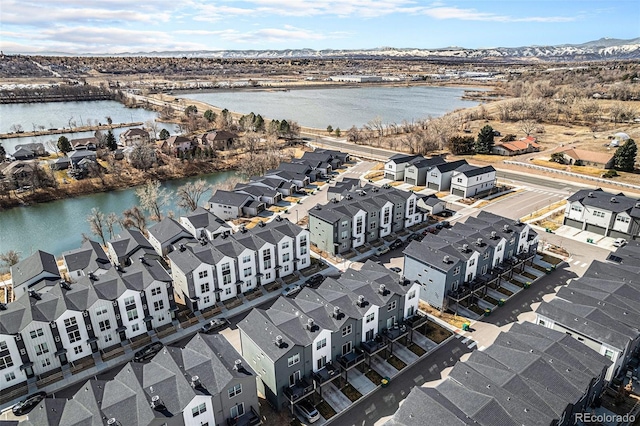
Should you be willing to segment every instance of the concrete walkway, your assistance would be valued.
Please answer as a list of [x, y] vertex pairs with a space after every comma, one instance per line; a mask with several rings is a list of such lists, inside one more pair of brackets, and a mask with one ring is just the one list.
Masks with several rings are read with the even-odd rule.
[[349, 371], [349, 378], [348, 382], [357, 390], [364, 396], [369, 393], [376, 389], [377, 385], [367, 378], [364, 373], [360, 372], [357, 368], [352, 369], [354, 370]]
[[346, 409], [352, 405], [352, 403], [347, 396], [342, 393], [333, 383], [329, 383], [325, 385], [324, 384], [322, 393], [323, 399], [338, 413]]
[[393, 347], [393, 354], [407, 365], [413, 364], [419, 357], [413, 352], [406, 347], [396, 342]]
[[398, 374], [398, 370], [397, 370], [378, 355], [374, 355], [371, 360], [371, 367], [384, 377], [388, 377], [391, 378]]
[[437, 346], [437, 344], [429, 339], [421, 333], [414, 331], [412, 337], [413, 342], [427, 351], [427, 352], [431, 350]]

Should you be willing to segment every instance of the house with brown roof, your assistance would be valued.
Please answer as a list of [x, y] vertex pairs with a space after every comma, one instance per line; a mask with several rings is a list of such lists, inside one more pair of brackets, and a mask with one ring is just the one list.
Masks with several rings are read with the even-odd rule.
[[123, 146], [132, 146], [150, 142], [150, 137], [149, 132], [141, 128], [131, 128], [121, 133], [119, 137], [120, 144]]
[[528, 153], [533, 152], [537, 152], [540, 150], [540, 146], [537, 142], [535, 137], [530, 136], [526, 136], [528, 137], [515, 141], [505, 142], [499, 143], [494, 145], [491, 152], [498, 155], [505, 156], [510, 156]]
[[173, 152], [186, 151], [192, 148], [192, 140], [183, 136], [172, 136], [162, 143], [162, 149], [167, 149]]
[[200, 141], [203, 147], [210, 147], [216, 150], [224, 150], [232, 148], [234, 143], [238, 138], [237, 134], [228, 131], [222, 130], [216, 130], [205, 133], [201, 138]]
[[69, 141], [71, 145], [74, 150], [91, 150], [96, 151], [98, 144], [99, 140], [95, 137], [87, 137], [89, 138], [84, 138], [72, 139]]
[[573, 148], [569, 148], [558, 152], [562, 153], [565, 163], [568, 164], [598, 167], [605, 169], [611, 169], [614, 165], [614, 155], [610, 153], [601, 153]]

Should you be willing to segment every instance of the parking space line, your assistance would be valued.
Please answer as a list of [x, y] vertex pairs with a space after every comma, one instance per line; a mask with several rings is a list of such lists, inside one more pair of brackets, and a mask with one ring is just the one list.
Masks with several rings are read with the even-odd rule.
[[578, 260], [577, 260], [572, 264], [577, 265], [581, 262]]
[[588, 266], [587, 265], [587, 263], [583, 263], [579, 266], [584, 267]]
[[467, 346], [469, 349], [473, 349], [477, 344], [477, 342], [473, 341], [472, 342], [472, 343]]

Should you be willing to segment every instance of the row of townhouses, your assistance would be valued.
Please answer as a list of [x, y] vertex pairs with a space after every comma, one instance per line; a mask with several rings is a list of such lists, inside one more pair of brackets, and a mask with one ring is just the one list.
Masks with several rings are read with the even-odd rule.
[[[100, 355], [172, 322], [175, 310], [172, 279], [158, 261], [148, 261], [143, 258], [126, 267], [111, 268], [99, 275], [93, 274], [77, 277], [73, 283], [47, 276], [48, 272], [28, 271], [27, 266], [37, 267], [40, 262], [33, 259], [54, 256], [38, 252], [15, 266], [12, 270], [19, 269], [26, 275], [41, 276], [41, 280], [19, 285], [16, 300], [0, 307], [0, 390], [25, 386], [25, 381], [34, 381], [48, 374], [68, 371], [72, 365], [98, 362]], [[20, 290], [26, 285], [26, 291]]]
[[421, 223], [426, 219], [426, 215], [418, 206], [418, 197], [414, 192], [403, 191], [387, 185], [380, 187], [368, 185], [361, 187], [353, 185], [353, 190], [345, 193], [340, 198], [335, 197], [327, 205], [317, 205], [309, 210], [309, 228], [312, 243], [322, 250], [334, 254], [340, 254], [400, 231], [408, 227]]
[[403, 272], [406, 278], [421, 284], [420, 298], [432, 306], [443, 310], [454, 309], [457, 304], [467, 306], [485, 294], [488, 285], [498, 285], [501, 279], [511, 277], [514, 268], [523, 267], [524, 263], [532, 260], [537, 251], [538, 235], [527, 224], [509, 219], [486, 212], [480, 212], [477, 217], [468, 217], [464, 223], [455, 223], [452, 228], [441, 230], [438, 235], [428, 233], [422, 241], [412, 241], [404, 251], [404, 265]]
[[628, 197], [621, 193], [616, 195], [606, 192], [601, 189], [584, 189], [576, 192], [568, 198], [563, 224], [579, 229], [614, 238], [638, 239], [640, 235], [640, 200]]
[[310, 266], [309, 232], [285, 219], [279, 217], [268, 223], [263, 222], [251, 229], [242, 229], [233, 235], [225, 234], [211, 241], [203, 240], [193, 243], [182, 244], [179, 248], [168, 255], [176, 294], [193, 311], [201, 310], [266, 284]]
[[267, 208], [280, 202], [286, 197], [295, 195], [313, 182], [331, 176], [332, 172], [340, 167], [349, 160], [349, 155], [339, 151], [320, 149], [310, 152], [305, 152], [300, 159], [295, 159], [290, 162], [280, 164], [278, 168], [267, 172], [264, 176], [252, 177], [249, 182], [239, 184], [231, 191], [217, 190], [208, 201], [208, 209], [220, 218], [226, 220], [244, 216], [256, 216]]
[[393, 346], [394, 342], [410, 334], [411, 330], [423, 323], [426, 318], [417, 314], [419, 295], [419, 285], [411, 283], [373, 261], [367, 261], [360, 271], [349, 269], [337, 279], [327, 278], [316, 290], [306, 287], [293, 298], [280, 297], [270, 309], [254, 309], [238, 324], [243, 357], [256, 372], [258, 379], [258, 389], [277, 409], [286, 408], [293, 409], [296, 404], [308, 398], [315, 392], [322, 394], [322, 387], [340, 377], [348, 379], [349, 371], [365, 363], [370, 363], [372, 356]]
[[403, 181], [408, 184], [427, 187], [437, 191], [450, 191], [450, 193], [464, 198], [473, 197], [479, 194], [488, 192], [495, 187], [496, 171], [492, 166], [479, 167], [470, 165], [464, 160], [459, 160], [447, 163], [442, 157], [425, 158], [418, 155], [396, 154], [385, 163], [384, 170], [384, 178], [396, 181]]
[[166, 347], [147, 363], [130, 362], [120, 368], [110, 380], [91, 379], [87, 381], [69, 398], [60, 397], [46, 398], [29, 414], [26, 426], [88, 425], [141, 426], [170, 424], [191, 426], [214, 425], [260, 425], [255, 372], [243, 363], [235, 349], [221, 336], [196, 334], [182, 347]]
[[640, 307], [638, 303], [640, 299], [640, 282], [637, 277], [639, 272], [640, 244], [634, 241], [628, 245], [610, 254], [608, 262], [594, 261], [582, 277], [572, 280], [558, 291], [554, 298], [547, 302], [542, 302], [536, 311], [536, 322], [545, 327], [566, 333], [593, 350], [611, 360], [612, 364], [607, 371], [606, 379], [611, 380], [626, 373], [626, 366], [631, 357], [640, 350]]
[[496, 426], [501, 425], [532, 425], [560, 426], [576, 424], [576, 413], [590, 412], [593, 403], [603, 390], [605, 373], [611, 361], [587, 348], [567, 335], [530, 323], [514, 323], [509, 331], [500, 333], [494, 343], [482, 351], [473, 351], [467, 361], [458, 361], [447, 377], [435, 387], [414, 387], [404, 402], [390, 420], [386, 422], [385, 426], [421, 426], [425, 424], [453, 426], [476, 425]]

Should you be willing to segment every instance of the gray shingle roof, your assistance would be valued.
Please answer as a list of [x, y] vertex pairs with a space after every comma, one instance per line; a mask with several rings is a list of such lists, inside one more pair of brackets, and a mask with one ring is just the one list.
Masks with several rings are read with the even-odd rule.
[[119, 236], [108, 242], [113, 248], [118, 258], [129, 257], [136, 251], [142, 248], [151, 253], [155, 253], [155, 251], [149, 242], [140, 231], [133, 229], [123, 229]]
[[479, 167], [467, 164], [464, 164], [454, 170], [463, 174], [468, 177], [471, 177], [496, 171], [492, 166]]
[[[579, 201], [582, 205], [618, 213], [625, 211], [630, 214], [633, 208], [634, 209], [638, 200], [634, 198], [627, 197], [623, 193], [613, 194], [606, 192], [601, 189], [589, 190], [591, 189], [582, 189], [570, 196], [567, 200], [569, 202]], [[615, 202], [611, 201], [615, 198]]]
[[59, 278], [60, 275], [55, 258], [52, 254], [39, 250], [32, 255], [11, 266], [11, 276], [14, 287], [18, 287], [24, 283], [34, 278], [43, 273], [50, 276]]
[[241, 207], [251, 200], [251, 197], [248, 195], [229, 191], [219, 190], [219, 189], [209, 198], [209, 203], [214, 203], [228, 205], [236, 207]]
[[171, 218], [166, 217], [158, 223], [149, 228], [148, 232], [158, 241], [162, 244], [169, 243], [181, 236], [191, 236], [178, 222]]
[[87, 273], [96, 271], [98, 269], [110, 269], [112, 266], [102, 246], [96, 241], [89, 240], [84, 242], [80, 248], [63, 253], [63, 258], [68, 270], [71, 271], [81, 270]]

